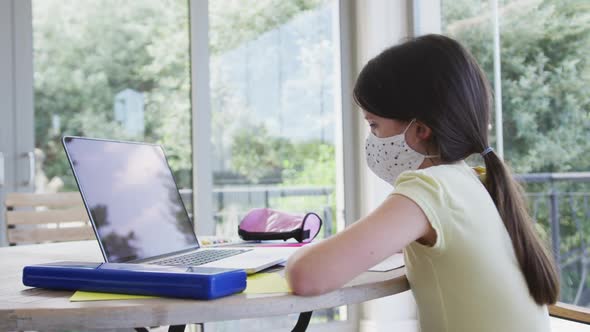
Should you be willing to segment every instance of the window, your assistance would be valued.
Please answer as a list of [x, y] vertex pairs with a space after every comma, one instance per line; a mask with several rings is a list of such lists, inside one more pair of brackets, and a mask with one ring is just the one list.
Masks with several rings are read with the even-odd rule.
[[333, 228], [335, 209], [334, 188], [336, 184], [335, 121], [339, 101], [335, 101], [334, 89], [339, 89], [335, 73], [337, 61], [338, 31], [334, 31], [334, 21], [338, 21], [336, 1], [285, 2], [229, 1], [212, 1], [210, 5], [210, 60], [213, 158], [213, 172], [217, 225], [217, 234], [234, 235], [240, 218], [251, 208], [267, 207], [295, 212], [314, 211], [323, 216], [326, 222], [324, 231], [328, 233], [336, 232]]
[[35, 152], [37, 161], [36, 192], [76, 191], [77, 189], [60, 141], [62, 135], [72, 135], [154, 142], [163, 145], [180, 188], [192, 188], [190, 76], [189, 53], [188, 2], [179, 0], [163, 1], [62, 1], [45, 0], [33, 2], [34, 89], [35, 93]]
[[[336, 194], [337, 174], [336, 148], [339, 148], [336, 136], [337, 116], [340, 111], [339, 88], [339, 2], [334, 0], [292, 1], [224, 1], [209, 1], [210, 90], [211, 96], [213, 197], [217, 235], [235, 236], [240, 219], [252, 208], [265, 207], [296, 213], [315, 212], [325, 221], [319, 237], [328, 236], [337, 232]], [[314, 312], [313, 322], [346, 319], [346, 310], [342, 308]]]
[[[561, 273], [561, 301], [590, 307], [590, 295], [587, 260], [587, 244], [590, 237], [590, 210], [588, 204], [590, 192], [590, 92], [586, 87], [590, 81], [590, 63], [587, 56], [590, 52], [590, 7], [587, 2], [552, 0], [523, 1], [517, 0], [495, 1], [475, 0], [445, 1], [441, 2], [442, 32], [456, 38], [468, 47], [483, 67], [489, 78], [500, 77], [501, 94], [496, 87], [496, 96], [501, 95], [501, 108], [503, 115], [504, 157], [523, 183], [530, 202], [530, 209], [541, 235], [552, 249]], [[500, 62], [494, 63], [494, 2], [498, 6]], [[494, 64], [499, 71], [494, 75]]]

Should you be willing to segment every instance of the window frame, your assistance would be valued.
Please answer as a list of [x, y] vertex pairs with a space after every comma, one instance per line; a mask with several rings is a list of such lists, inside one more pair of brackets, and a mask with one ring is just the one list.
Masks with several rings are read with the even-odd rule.
[[[212, 167], [209, 156], [211, 149], [211, 120], [209, 74], [209, 20], [208, 1], [189, 0], [189, 19], [190, 39], [189, 43], [190, 53], [191, 83], [192, 156], [193, 170], [192, 176], [193, 180], [193, 220], [198, 220], [198, 223], [194, 221], [195, 232], [199, 235], [215, 235], [215, 222], [213, 218], [213, 203], [212, 199], [213, 185]], [[205, 155], [205, 158], [200, 158], [199, 155]]]
[[[4, 191], [21, 192], [32, 191], [34, 187], [34, 180], [29, 177], [34, 169], [34, 162], [29, 159], [34, 151], [34, 125], [32, 121], [34, 115], [33, 98], [33, 65], [32, 42], [32, 23], [31, 0], [1, 0], [0, 5], [0, 45], [4, 46], [0, 48], [0, 118], [0, 144], [2, 180], [0, 184], [0, 202], [4, 202]], [[7, 246], [5, 215], [3, 211], [0, 215], [0, 246]]]

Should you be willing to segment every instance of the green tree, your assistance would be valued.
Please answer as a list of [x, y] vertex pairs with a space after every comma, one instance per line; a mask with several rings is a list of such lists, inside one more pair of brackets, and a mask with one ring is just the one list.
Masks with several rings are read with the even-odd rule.
[[295, 156], [300, 157], [294, 153], [296, 152], [293, 145], [288, 139], [279, 137], [272, 137], [267, 134], [267, 130], [262, 124], [250, 127], [242, 128], [236, 133], [233, 139], [232, 152], [232, 166], [237, 172], [247, 176], [250, 181], [254, 183], [258, 183], [265, 177], [270, 178], [266, 181], [273, 183], [283, 182], [280, 176], [285, 162]]
[[333, 186], [336, 182], [336, 170], [335, 147], [333, 144], [329, 144], [319, 141], [314, 140], [312, 141], [295, 145], [295, 150], [294, 155], [299, 158], [293, 160], [287, 159], [283, 161], [283, 169], [282, 173], [284, 185], [306, 185]]

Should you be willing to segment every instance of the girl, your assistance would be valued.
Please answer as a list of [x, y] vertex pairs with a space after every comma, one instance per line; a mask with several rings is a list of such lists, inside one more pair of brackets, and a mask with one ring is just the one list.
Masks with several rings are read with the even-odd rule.
[[[488, 144], [488, 130], [492, 100], [487, 80], [475, 60], [459, 43], [445, 36], [426, 35], [390, 48], [368, 62], [361, 72], [354, 88], [354, 98], [362, 109], [371, 131], [366, 140], [366, 156], [368, 165], [375, 174], [395, 187], [393, 192], [376, 210], [333, 237], [302, 249], [289, 259], [286, 274], [293, 292], [300, 295], [317, 295], [337, 289], [375, 264], [403, 249], [408, 279], [418, 306], [420, 324], [422, 332], [439, 331], [516, 331], [550, 331], [547, 306], [557, 300], [559, 287], [557, 273], [551, 257], [536, 234], [531, 219], [526, 211], [520, 188], [502, 161]], [[486, 172], [479, 175], [463, 160], [476, 152], [485, 160]]]

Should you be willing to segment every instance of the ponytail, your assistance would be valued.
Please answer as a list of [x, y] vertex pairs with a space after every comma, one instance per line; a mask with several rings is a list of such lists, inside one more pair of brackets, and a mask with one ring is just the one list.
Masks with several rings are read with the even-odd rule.
[[486, 176], [485, 185], [495, 204], [510, 236], [515, 252], [518, 261], [528, 286], [529, 292], [537, 304], [553, 304], [557, 301], [559, 294], [559, 282], [558, 273], [551, 255], [536, 233], [532, 220], [526, 209], [522, 187], [513, 179], [510, 172], [499, 157], [493, 152], [482, 153], [486, 168]]

